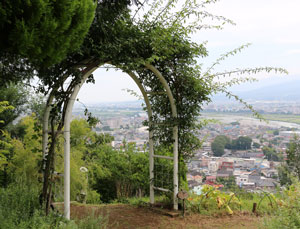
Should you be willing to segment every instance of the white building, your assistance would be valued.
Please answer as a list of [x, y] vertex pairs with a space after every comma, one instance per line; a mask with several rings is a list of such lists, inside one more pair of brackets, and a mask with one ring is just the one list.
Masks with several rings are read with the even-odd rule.
[[216, 161], [210, 161], [208, 164], [208, 168], [209, 172], [216, 172], [217, 171], [219, 167], [219, 163]]

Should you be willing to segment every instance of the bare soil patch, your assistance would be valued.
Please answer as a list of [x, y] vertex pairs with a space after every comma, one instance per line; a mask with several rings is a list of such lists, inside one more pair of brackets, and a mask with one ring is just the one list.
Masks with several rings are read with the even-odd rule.
[[235, 214], [231, 216], [227, 215], [221, 216], [205, 216], [197, 214], [190, 215], [183, 217], [172, 218], [155, 212], [148, 208], [144, 207], [139, 207], [123, 204], [97, 205], [87, 205], [71, 204], [71, 219], [81, 219], [90, 215], [102, 215], [108, 219], [108, 228], [125, 229], [147, 228], [152, 229], [156, 228], [163, 229], [180, 228], [184, 229], [187, 228], [194, 229], [192, 228], [211, 229], [241, 229], [245, 228], [250, 229], [255, 229], [262, 228], [263, 218], [247, 213]]

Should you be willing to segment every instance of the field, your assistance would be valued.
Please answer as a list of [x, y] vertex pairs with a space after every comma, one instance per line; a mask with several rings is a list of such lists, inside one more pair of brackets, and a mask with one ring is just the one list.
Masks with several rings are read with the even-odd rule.
[[300, 124], [300, 115], [284, 114], [266, 114], [262, 116], [268, 120], [277, 121], [279, 121], [293, 123]]
[[[125, 108], [118, 107], [116, 108], [89, 108], [89, 110], [94, 116], [99, 118], [102, 119], [107, 119], [121, 117], [134, 117], [134, 116], [144, 112], [142, 108], [143, 107], [137, 108], [129, 108], [125, 107]], [[76, 115], [83, 115], [84, 111], [83, 109], [74, 109], [73, 114]]]
[[[200, 118], [201, 119], [213, 119], [218, 120], [225, 123], [228, 123], [236, 121], [250, 121], [258, 123], [260, 123], [259, 119], [255, 118], [251, 113], [228, 113], [208, 112], [204, 112]], [[278, 126], [282, 125], [283, 126], [291, 126], [288, 124], [300, 124], [300, 115], [284, 114], [261, 114], [262, 117], [267, 121], [271, 121], [268, 125], [274, 124], [278, 124]]]

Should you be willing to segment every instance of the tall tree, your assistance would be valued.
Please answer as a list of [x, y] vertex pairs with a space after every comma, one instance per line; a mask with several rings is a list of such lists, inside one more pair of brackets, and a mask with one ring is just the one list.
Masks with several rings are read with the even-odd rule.
[[[282, 154], [278, 153], [277, 153], [275, 149], [270, 147], [264, 146], [262, 149], [264, 154], [269, 161], [282, 161], [283, 159], [283, 158]], [[291, 154], [293, 154], [292, 152]]]
[[229, 144], [230, 143], [230, 139], [226, 136], [222, 135], [218, 135], [220, 136], [217, 136], [214, 140], [211, 145], [212, 153], [213, 151], [214, 156], [219, 156], [219, 157], [223, 155], [224, 153], [225, 146]]
[[[5, 166], [6, 166], [8, 162], [7, 159], [7, 155], [8, 155], [10, 150], [12, 147], [12, 146], [9, 141], [9, 137], [5, 131], [0, 128], [0, 186], [1, 184], [1, 172], [5, 170]], [[12, 110], [13, 108], [13, 106], [9, 105], [10, 104], [6, 101], [0, 101], [0, 115], [4, 112], [8, 110]], [[3, 124], [4, 122], [5, 121], [0, 119], [0, 124]]]
[[19, 0], [15, 1], [8, 1], [2, 1], [0, 8], [0, 31], [1, 35], [0, 40], [0, 44], [1, 56], [3, 53], [16, 54], [23, 58], [27, 59], [36, 63], [42, 63], [48, 66], [52, 64], [60, 62], [69, 53], [76, 50], [81, 44], [86, 34], [93, 19], [96, 3], [92, 0], [77, 0], [69, 1], [63, 0], [53, 1], [49, 0], [23, 1]]
[[[24, 1], [20, 0], [9, 0], [7, 1], [1, 1], [0, 6], [0, 77], [2, 83], [12, 80], [20, 80], [24, 77], [29, 77], [33, 75], [32, 68], [48, 67], [61, 61], [70, 53], [73, 52], [79, 48], [89, 28], [94, 16], [94, 11], [97, 4], [92, 0], [75, 0], [71, 1], [65, 0], [59, 0], [55, 1], [49, 0]], [[24, 72], [30, 73], [32, 74], [24, 74]]]
[[251, 147], [252, 139], [250, 137], [246, 136], [241, 136], [236, 139], [232, 140], [231, 144], [230, 145], [231, 149], [238, 150], [247, 150], [251, 149]]

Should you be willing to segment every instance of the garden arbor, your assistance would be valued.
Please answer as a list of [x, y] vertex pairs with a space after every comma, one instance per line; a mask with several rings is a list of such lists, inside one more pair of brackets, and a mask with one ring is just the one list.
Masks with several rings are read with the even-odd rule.
[[[138, 75], [132, 71], [128, 70], [124, 70], [134, 81], [136, 83], [140, 90], [144, 99], [148, 116], [149, 134], [149, 155], [150, 193], [150, 203], [154, 205], [154, 190], [157, 190], [167, 192], [173, 192], [173, 208], [177, 210], [178, 208], [178, 201], [177, 197], [178, 191], [178, 125], [175, 121], [172, 126], [172, 142], [170, 142], [173, 146], [173, 157], [155, 154], [154, 131], [156, 125], [168, 125], [165, 123], [157, 123], [153, 121], [153, 111], [151, 107], [151, 102], [148, 96], [163, 95], [168, 98], [170, 107], [169, 107], [171, 115], [174, 120], [177, 118], [177, 110], [172, 91], [167, 81], [157, 68], [149, 63], [145, 63], [143, 66], [154, 74], [151, 74], [159, 80], [160, 86], [163, 90], [158, 91], [153, 88], [146, 88], [140, 80]], [[81, 87], [87, 80], [94, 71], [106, 63], [100, 63], [96, 61], [86, 66], [82, 69], [81, 80], [75, 79], [69, 84], [69, 90], [70, 92], [69, 97], [64, 100], [64, 111], [61, 119], [63, 120], [64, 150], [64, 214], [66, 218], [70, 219], [70, 125], [73, 106]], [[163, 187], [158, 187], [154, 186], [154, 158], [159, 158], [173, 161], [173, 190], [170, 190]], [[43, 156], [44, 162], [50, 159], [47, 157], [50, 149], [48, 149], [48, 133], [51, 133], [51, 137], [56, 135], [53, 127], [49, 132], [49, 122], [50, 114], [55, 98], [55, 93], [58, 88], [54, 88], [49, 95], [44, 115], [43, 130]], [[47, 163], [44, 163], [45, 168]]]
[[[154, 190], [173, 192], [173, 208], [178, 209], [177, 196], [180, 181], [185, 182], [186, 167], [184, 161], [193, 156], [193, 152], [201, 146], [201, 142], [198, 136], [202, 123], [199, 124], [198, 118], [204, 104], [210, 101], [210, 95], [217, 92], [224, 92], [228, 97], [232, 96], [243, 103], [240, 99], [227, 91], [227, 87], [248, 80], [233, 78], [224, 83], [216, 82], [215, 78], [229, 76], [233, 74], [256, 73], [262, 71], [270, 72], [273, 68], [238, 69], [223, 73], [213, 73], [214, 67], [227, 57], [241, 51], [245, 46], [240, 47], [222, 56], [207, 69], [203, 69], [198, 60], [208, 55], [205, 44], [197, 44], [191, 40], [190, 34], [204, 28], [218, 28], [223, 24], [232, 22], [225, 18], [212, 15], [204, 9], [206, 5], [215, 1], [197, 1], [187, 0], [178, 11], [174, 11], [175, 3], [167, 1], [153, 1], [148, 12], [136, 19], [137, 11], [132, 18], [128, 6], [128, 1], [99, 1], [96, 10], [94, 20], [82, 45], [78, 51], [71, 54], [60, 63], [46, 69], [39, 69], [39, 77], [41, 81], [41, 87], [39, 91], [46, 94], [50, 91], [44, 115], [43, 130], [43, 137], [44, 181], [42, 199], [46, 205], [46, 214], [49, 209], [51, 198], [51, 182], [54, 172], [55, 145], [59, 134], [64, 133], [64, 181], [65, 215], [68, 219], [70, 215], [70, 124], [72, 109], [78, 93], [84, 83], [93, 81], [92, 73], [100, 66], [108, 63], [127, 73], [137, 84], [144, 98], [148, 115], [149, 138], [150, 188], [150, 202], [154, 204]], [[166, 187], [162, 184], [154, 183], [158, 179], [153, 175], [158, 174], [155, 169], [156, 161], [173, 160], [173, 182]], [[221, 25], [201, 25], [202, 20], [206, 17], [219, 20]], [[157, 155], [158, 148], [165, 150], [164, 155]], [[192, 21], [186, 19], [190, 17], [195, 19]], [[166, 181], [172, 178], [165, 176]]]
[[[205, 57], [207, 53], [205, 46], [191, 41], [189, 34], [203, 28], [198, 25], [202, 17], [214, 17], [206, 12], [200, 13], [202, 8], [211, 1], [196, 4], [196, 1], [188, 0], [180, 7], [179, 11], [174, 11], [175, 4], [170, 1], [151, 1], [150, 10], [137, 17], [140, 6], [134, 14], [128, 6], [130, 1], [107, 1], [98, 1], [93, 22], [80, 49], [76, 52], [71, 54], [60, 63], [45, 69], [39, 69], [39, 77], [41, 81], [40, 92], [46, 94], [50, 91], [44, 116], [43, 130], [44, 178], [42, 197], [43, 202], [46, 203], [46, 213], [48, 212], [51, 199], [51, 179], [54, 173], [55, 144], [60, 133], [64, 133], [65, 143], [65, 217], [69, 218], [70, 184], [70, 123], [72, 108], [79, 90], [84, 82], [91, 82], [95, 79], [90, 76], [94, 70], [105, 63], [109, 63], [121, 69], [134, 79], [140, 89], [144, 98], [148, 114], [150, 166], [150, 202], [154, 204], [154, 190], [167, 191], [173, 191], [173, 208], [177, 210], [177, 194], [179, 186], [186, 180], [185, 175], [186, 169], [184, 160], [192, 155], [195, 150], [200, 147], [201, 143], [197, 136], [200, 126], [197, 118], [204, 102], [209, 101], [209, 96], [214, 90], [209, 70], [203, 74], [201, 67], [197, 63], [197, 58]], [[155, 183], [158, 179], [154, 176], [154, 172], [162, 160], [173, 160], [173, 184], [163, 184]], [[168, 173], [162, 180], [171, 180], [170, 168], [169, 163], [165, 163]], [[194, 21], [184, 22], [189, 16], [195, 16]], [[154, 151], [154, 145], [161, 151], [161, 155]], [[65, 82], [71, 78], [69, 86], [65, 87]], [[218, 18], [223, 22], [223, 18]]]
[[[54, 172], [55, 145], [59, 134], [64, 132], [65, 144], [65, 216], [69, 218], [70, 184], [70, 164], [70, 122], [72, 109], [79, 90], [84, 82], [91, 82], [95, 79], [91, 76], [92, 72], [105, 63], [109, 63], [127, 73], [137, 84], [144, 98], [148, 114], [150, 167], [150, 202], [154, 204], [154, 190], [167, 191], [173, 191], [174, 210], [178, 208], [177, 195], [179, 184], [178, 174], [183, 174], [179, 177], [184, 181], [184, 166], [183, 160], [187, 157], [200, 145], [200, 141], [196, 136], [199, 125], [195, 125], [203, 101], [207, 101], [210, 93], [210, 80], [200, 78], [200, 68], [196, 64], [195, 58], [204, 57], [207, 53], [204, 45], [192, 42], [188, 36], [188, 32], [184, 26], [175, 22], [186, 16], [177, 11], [173, 22], [169, 20], [165, 21], [165, 17], [161, 14], [157, 17], [152, 18], [150, 10], [148, 16], [138, 21], [132, 19], [127, 8], [121, 5], [117, 11], [115, 5], [104, 2], [97, 5], [96, 15], [89, 32], [79, 51], [67, 57], [64, 61], [47, 69], [41, 69], [38, 76], [41, 80], [41, 92], [49, 95], [44, 116], [43, 131], [44, 179], [42, 199], [46, 206], [46, 214], [49, 209], [51, 197], [51, 178]], [[157, 184], [154, 174], [154, 164], [159, 165], [162, 160], [173, 160], [173, 176], [166, 177], [162, 180], [173, 180], [171, 185]], [[167, 14], [171, 8], [170, 3], [166, 7], [162, 6], [161, 11]], [[163, 151], [160, 156], [154, 150], [154, 146]], [[158, 7], [155, 2], [154, 9]], [[193, 11], [186, 14], [194, 14]]]

